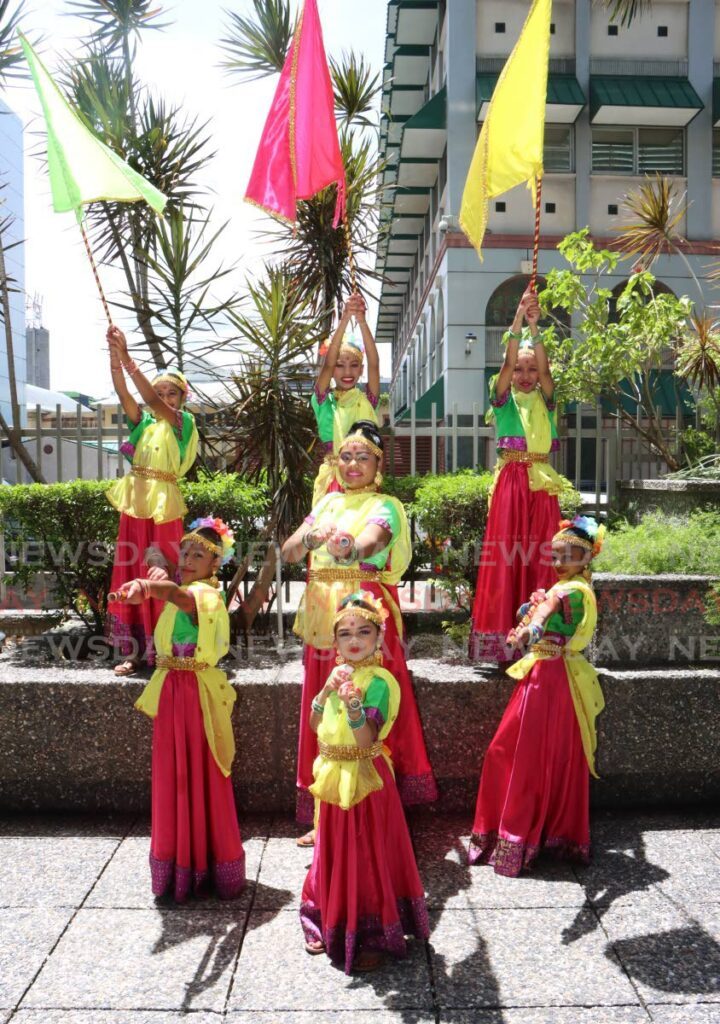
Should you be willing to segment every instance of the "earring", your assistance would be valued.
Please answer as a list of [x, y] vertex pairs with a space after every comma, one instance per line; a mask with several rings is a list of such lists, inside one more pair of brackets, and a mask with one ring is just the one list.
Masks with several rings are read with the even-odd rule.
[[342, 655], [338, 653], [335, 659], [335, 664], [339, 666], [345, 664], [345, 660]]
[[382, 650], [379, 646], [375, 651], [374, 660], [378, 666], [383, 666], [383, 655]]
[[380, 488], [383, 482], [383, 477], [382, 473], [378, 470], [375, 475], [374, 483], [377, 488]]
[[208, 581], [211, 586], [216, 589], [220, 589], [220, 583], [218, 578], [214, 573]]

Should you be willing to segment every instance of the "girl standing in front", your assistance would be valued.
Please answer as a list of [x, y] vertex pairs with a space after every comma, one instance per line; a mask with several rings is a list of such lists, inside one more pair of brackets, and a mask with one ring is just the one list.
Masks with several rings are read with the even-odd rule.
[[222, 899], [237, 897], [245, 884], [245, 858], [238, 825], [230, 772], [235, 749], [231, 720], [235, 694], [224, 673], [215, 666], [229, 649], [229, 618], [215, 573], [233, 554], [233, 534], [222, 521], [211, 517], [194, 521], [182, 538], [179, 562], [180, 586], [168, 580], [137, 579], [123, 585], [120, 594], [121, 603], [139, 607], [151, 600], [166, 602], [155, 630], [157, 668], [135, 706], [153, 719], [151, 874], [153, 893], [157, 896], [169, 894], [182, 903], [190, 894], [205, 895], [212, 887]]
[[[313, 508], [327, 492], [340, 489], [334, 476], [340, 447], [351, 425], [360, 420], [377, 424], [376, 410], [379, 398], [380, 382], [379, 358], [374, 338], [366, 322], [366, 308], [364, 300], [358, 292], [350, 296], [343, 308], [339, 323], [327, 349], [311, 400], [321, 443], [325, 452], [325, 458], [314, 483]], [[356, 320], [362, 334], [362, 345], [352, 334], [346, 335], [352, 317]], [[363, 357], [367, 357], [367, 382], [363, 392], [357, 385], [363, 370]]]
[[596, 672], [580, 652], [591, 642], [597, 618], [597, 604], [590, 580], [589, 563], [602, 547], [604, 528], [588, 517], [577, 517], [572, 521], [563, 521], [552, 540], [552, 562], [558, 580], [548, 592], [538, 591], [518, 610], [519, 624], [507, 637], [508, 647], [528, 654], [506, 671], [518, 682], [484, 760], [469, 851], [469, 863], [490, 863], [498, 874], [515, 876], [530, 866], [543, 848], [560, 857], [587, 863], [590, 855], [589, 812], [589, 774], [595, 775], [596, 717], [605, 705]]
[[381, 600], [364, 591], [346, 596], [333, 620], [338, 665], [312, 703], [308, 725], [318, 735], [319, 753], [313, 766], [314, 782], [310, 790], [318, 802], [318, 829], [313, 861], [303, 887], [300, 915], [309, 954], [326, 954], [347, 972], [373, 970], [381, 965], [384, 954], [405, 957], [407, 934], [424, 940], [429, 934], [428, 917], [422, 887], [385, 740], [389, 737], [402, 699], [397, 679], [381, 667], [382, 634], [388, 614]]
[[[165, 370], [150, 383], [129, 356], [125, 334], [113, 325], [107, 331], [113, 383], [131, 431], [121, 450], [133, 463], [128, 474], [114, 482], [107, 493], [108, 500], [121, 514], [111, 582], [111, 592], [119, 592], [126, 582], [143, 576], [156, 581], [173, 577], [177, 565], [179, 543], [183, 533], [183, 518], [188, 511], [176, 483], [187, 474], [196, 459], [198, 437], [194, 417], [183, 408], [188, 394], [188, 383], [183, 374], [173, 369]], [[131, 675], [143, 659], [154, 663], [152, 636], [162, 607], [155, 599], [138, 606], [109, 600], [107, 617], [109, 638], [125, 659], [114, 669], [117, 675]], [[148, 409], [143, 411], [128, 389], [125, 372], [134, 383]]]
[[[515, 611], [528, 593], [553, 583], [549, 543], [560, 517], [558, 497], [562, 489], [562, 477], [549, 465], [549, 453], [558, 449], [553, 381], [546, 353], [538, 332], [539, 308], [534, 292], [526, 291], [519, 304], [511, 329], [506, 335], [507, 344], [503, 366], [491, 386], [491, 413], [496, 425], [498, 461], [487, 523], [482, 545], [473, 609], [469, 653], [471, 660], [511, 661], [515, 653], [506, 646], [505, 639], [514, 622]], [[529, 333], [521, 333], [523, 318], [528, 319]]]

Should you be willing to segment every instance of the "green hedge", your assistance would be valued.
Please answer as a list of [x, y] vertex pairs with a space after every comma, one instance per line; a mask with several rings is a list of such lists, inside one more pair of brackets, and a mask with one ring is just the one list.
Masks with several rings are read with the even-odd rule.
[[[105, 493], [111, 481], [77, 481], [71, 483], [20, 485], [0, 487], [0, 514], [4, 527], [8, 570], [13, 573], [13, 584], [28, 588], [36, 572], [49, 573], [52, 594], [57, 607], [78, 612], [95, 630], [103, 629], [106, 597], [112, 569], [112, 552], [118, 529], [118, 513], [108, 504]], [[191, 482], [183, 481], [180, 485], [191, 519], [210, 514], [223, 518], [235, 531], [238, 550], [244, 549], [256, 536], [268, 509], [267, 495], [262, 489], [251, 485], [234, 473]]]
[[607, 534], [603, 550], [594, 563], [594, 571], [633, 575], [650, 575], [681, 572], [691, 574], [720, 575], [720, 511], [699, 510], [682, 519], [659, 511], [647, 512], [636, 526], [621, 521]]

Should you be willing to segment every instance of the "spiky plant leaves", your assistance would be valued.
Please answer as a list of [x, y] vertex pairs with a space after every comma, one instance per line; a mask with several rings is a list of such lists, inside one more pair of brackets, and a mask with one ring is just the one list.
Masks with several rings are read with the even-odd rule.
[[375, 99], [382, 90], [382, 83], [379, 73], [374, 73], [362, 54], [358, 57], [354, 52], [344, 52], [339, 62], [330, 57], [330, 68], [334, 91], [336, 114], [341, 124], [371, 127], [376, 124], [376, 116], [374, 112]]
[[254, 14], [248, 18], [231, 11], [226, 11], [229, 21], [226, 37], [220, 40], [220, 45], [226, 55], [220, 66], [229, 73], [237, 75], [243, 81], [249, 82], [274, 74], [282, 70], [294, 31], [295, 24], [291, 11], [289, 0], [253, 0]]
[[644, 13], [649, 13], [652, 8], [652, 0], [601, 0], [602, 5], [610, 11], [610, 17], [612, 21], [618, 21], [624, 25], [629, 26], [635, 18], [640, 18]]

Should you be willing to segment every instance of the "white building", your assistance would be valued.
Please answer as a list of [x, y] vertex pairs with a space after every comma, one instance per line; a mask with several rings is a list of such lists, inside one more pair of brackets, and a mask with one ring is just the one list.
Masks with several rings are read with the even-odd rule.
[[[389, 233], [378, 249], [378, 268], [384, 276], [377, 332], [379, 341], [392, 342], [392, 408], [397, 419], [408, 415], [414, 403], [417, 418], [428, 419], [432, 407], [449, 424], [455, 402], [460, 426], [468, 424], [474, 402], [486, 407], [488, 379], [502, 362], [500, 339], [527, 282], [532, 249], [533, 213], [527, 188], [520, 187], [492, 202], [482, 264], [457, 226], [461, 198], [475, 144], [498, 74], [517, 40], [529, 8], [529, 0], [389, 0], [381, 150], [387, 162], [382, 214]], [[651, 12], [626, 27], [610, 23], [607, 9], [588, 0], [555, 0], [553, 6], [539, 274], [565, 265], [554, 245], [568, 232], [588, 225], [598, 243], [609, 243], [622, 219], [622, 197], [656, 171], [672, 178], [691, 204], [680, 230], [692, 245], [691, 264], [701, 277], [720, 236], [720, 137], [714, 127], [720, 120], [720, 42], [720, 4], [713, 0], [653, 0]], [[663, 256], [654, 268], [658, 278], [674, 292], [697, 296], [682, 259]], [[470, 465], [471, 452], [461, 444], [457, 464]], [[625, 281], [630, 267], [622, 265], [613, 286]]]
[[[26, 376], [24, 236], [24, 220], [23, 127], [21, 121], [0, 98], [0, 222], [10, 221], [10, 227], [2, 232], [5, 247], [14, 242], [19, 242], [5, 255], [6, 271], [13, 290], [10, 295], [11, 317], [15, 367], [19, 405], [22, 411], [25, 404], [24, 391]], [[9, 424], [12, 420], [5, 335], [3, 330], [0, 334], [0, 410]]]

